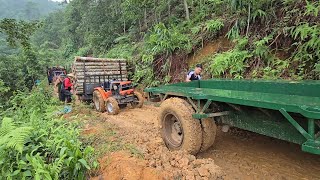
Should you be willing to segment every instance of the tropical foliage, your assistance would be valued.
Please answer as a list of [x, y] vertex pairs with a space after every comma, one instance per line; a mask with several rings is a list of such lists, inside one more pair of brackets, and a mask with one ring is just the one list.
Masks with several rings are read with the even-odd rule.
[[0, 170], [1, 178], [8, 179], [85, 179], [86, 175], [85, 172], [91, 168], [96, 166], [96, 163], [90, 158], [94, 148], [88, 146], [84, 148], [79, 140], [79, 131], [76, 124], [69, 123], [60, 118], [55, 112], [59, 112], [56, 100], [51, 97], [52, 92], [47, 89], [43, 85], [33, 89], [31, 93], [18, 92], [9, 102], [9, 108], [1, 113], [0, 138]]
[[[216, 43], [218, 48], [198, 61], [204, 63], [206, 77], [284, 79], [320, 79], [320, 73], [320, 4], [318, 0], [170, 0], [98, 0], [80, 0], [64, 1], [63, 5], [45, 0], [38, 1], [32, 0], [0, 0], [0, 110], [1, 114], [0, 141], [0, 171], [6, 179], [55, 179], [84, 178], [86, 170], [95, 165], [90, 158], [92, 147], [85, 148], [78, 139], [79, 134], [74, 125], [62, 121], [51, 113], [57, 105], [50, 97], [50, 93], [45, 88], [35, 87], [35, 80], [42, 79], [45, 74], [46, 66], [71, 64], [75, 56], [88, 56], [122, 58], [127, 58], [131, 79], [143, 86], [153, 86], [183, 80], [187, 71], [196, 63], [187, 61], [208, 43]], [[222, 38], [231, 43], [230, 47], [220, 47], [219, 43]]]
[[[231, 41], [242, 39], [248, 39], [248, 45], [239, 52], [238, 48], [224, 52], [217, 52], [243, 63], [237, 68], [236, 72], [241, 72], [226, 77], [235, 78], [272, 78], [319, 79], [318, 68], [319, 50], [319, 1], [311, 0], [301, 0], [297, 1], [285, 0], [278, 1], [274, 0], [230, 0], [226, 1], [216, 0], [205, 0], [197, 1], [187, 0], [181, 1], [175, 0], [165, 1], [107, 0], [95, 1], [75, 0], [67, 5], [66, 9], [52, 14], [43, 22], [43, 26], [39, 29], [33, 38], [34, 43], [41, 53], [41, 57], [49, 59], [67, 59], [71, 60], [74, 55], [84, 55], [122, 57], [128, 58], [133, 70], [133, 80], [148, 85], [154, 85], [167, 82], [174, 79], [176, 64], [181, 64], [179, 71], [188, 71], [186, 58], [210, 41], [215, 41], [218, 37], [225, 36]], [[225, 76], [230, 69], [220, 66], [220, 62], [226, 64], [225, 60], [218, 59], [223, 56], [213, 54], [214, 58], [207, 58], [212, 62], [207, 62], [208, 72], [214, 76]], [[217, 66], [217, 70], [213, 70], [212, 66]]]
[[[0, 179], [85, 179], [87, 175], [88, 170], [97, 166], [95, 160], [91, 157], [93, 153], [93, 148], [89, 146], [83, 146], [79, 139], [79, 131], [77, 125], [66, 121], [60, 118], [59, 111], [62, 107], [53, 99], [51, 90], [46, 87], [44, 82], [41, 86], [35, 87], [35, 80], [44, 77], [45, 66], [51, 63], [37, 50], [30, 38], [39, 27], [44, 23], [37, 21], [28, 21], [39, 19], [44, 12], [39, 13], [37, 16], [28, 17], [21, 14], [10, 13], [18, 11], [19, 7], [23, 7], [26, 2], [18, 0], [19, 2], [0, 1], [1, 17], [14, 17], [20, 19], [11, 19], [5, 18], [0, 20], [0, 39], [1, 43], [0, 50]], [[41, 1], [40, 6], [46, 6], [45, 11], [55, 8], [49, 6], [56, 3], [46, 1]], [[35, 13], [34, 9], [26, 8], [31, 13]], [[32, 3], [34, 1], [28, 1], [27, 4]], [[5, 10], [2, 9], [4, 7], [8, 8]], [[13, 9], [12, 5], [16, 5]]]

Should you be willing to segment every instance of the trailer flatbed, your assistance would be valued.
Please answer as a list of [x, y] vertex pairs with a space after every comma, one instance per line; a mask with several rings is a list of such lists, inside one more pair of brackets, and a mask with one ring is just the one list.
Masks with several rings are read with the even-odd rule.
[[[227, 124], [232, 126], [288, 141], [301, 144], [303, 150], [311, 153], [320, 154], [320, 81], [274, 81], [252, 80], [236, 80], [214, 79], [212, 80], [205, 80], [195, 81], [188, 83], [180, 83], [151, 88], [146, 89], [150, 98], [159, 97], [163, 102], [170, 98], [177, 97], [185, 100], [194, 110], [192, 117], [199, 120], [209, 118], [213, 118], [215, 124]], [[214, 105], [216, 110], [209, 109]]]

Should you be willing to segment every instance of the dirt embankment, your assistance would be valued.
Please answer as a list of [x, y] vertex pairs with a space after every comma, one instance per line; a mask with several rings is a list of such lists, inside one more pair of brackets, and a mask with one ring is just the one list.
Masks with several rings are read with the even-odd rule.
[[220, 53], [229, 50], [233, 46], [232, 42], [225, 37], [222, 36], [212, 42], [208, 42], [205, 46], [197, 51], [193, 54], [189, 56], [188, 60], [187, 60], [189, 67], [191, 67], [198, 63], [202, 63], [206, 57], [210, 56], [216, 53]]
[[[181, 152], [170, 152], [165, 146], [158, 131], [158, 126], [157, 115], [160, 109], [152, 105], [146, 105], [141, 109], [128, 109], [122, 110], [120, 114], [115, 116], [91, 112], [93, 116], [97, 116], [101, 120], [94, 124], [90, 124], [86, 129], [87, 134], [100, 136], [98, 132], [103, 130], [105, 125], [114, 128], [121, 140], [135, 146], [137, 152], [123, 151], [124, 148], [119, 148], [112, 153], [104, 155], [100, 160], [101, 169], [95, 179], [134, 179], [149, 179], [241, 179], [320, 179], [320, 156], [304, 153], [300, 150], [300, 146], [253, 133], [239, 130], [233, 130], [227, 133], [218, 132], [217, 138], [214, 146], [207, 151], [198, 155], [197, 157]], [[132, 155], [138, 152], [139, 156]]]

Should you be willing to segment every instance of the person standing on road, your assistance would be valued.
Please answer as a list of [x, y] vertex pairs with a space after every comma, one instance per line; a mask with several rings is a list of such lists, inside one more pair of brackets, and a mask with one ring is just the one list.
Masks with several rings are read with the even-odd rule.
[[56, 93], [57, 93], [60, 101], [64, 101], [65, 97], [64, 99], [64, 95], [62, 91], [63, 86], [63, 82], [66, 76], [63, 72], [62, 75], [61, 73], [55, 82], [54, 87], [55, 94]]
[[202, 66], [201, 64], [197, 64], [194, 70], [189, 72], [187, 75], [186, 80], [186, 82], [192, 82], [190, 81], [200, 80], [201, 78], [200, 73], [201, 75], [202, 70]]
[[68, 74], [66, 78], [63, 81], [61, 90], [62, 94], [63, 92], [64, 100], [66, 103], [70, 103], [71, 102], [71, 98], [72, 94], [71, 91], [73, 84], [72, 85], [72, 80], [74, 77], [74, 75], [72, 74]]
[[47, 74], [48, 80], [49, 85], [51, 85], [53, 80], [53, 73], [52, 68], [51, 68], [47, 70]]

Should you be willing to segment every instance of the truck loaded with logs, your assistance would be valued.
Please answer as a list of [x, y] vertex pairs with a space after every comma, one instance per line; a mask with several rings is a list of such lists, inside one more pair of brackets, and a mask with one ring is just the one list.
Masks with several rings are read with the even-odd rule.
[[106, 112], [109, 114], [114, 115], [119, 113], [121, 107], [124, 107], [130, 104], [133, 107], [141, 108], [144, 100], [141, 94], [134, 89], [132, 82], [128, 80], [127, 64], [125, 59], [94, 58], [90, 57], [75, 57], [75, 60], [73, 64], [72, 71], [75, 76], [74, 91], [80, 101], [89, 102], [93, 101], [95, 109], [100, 112]]

